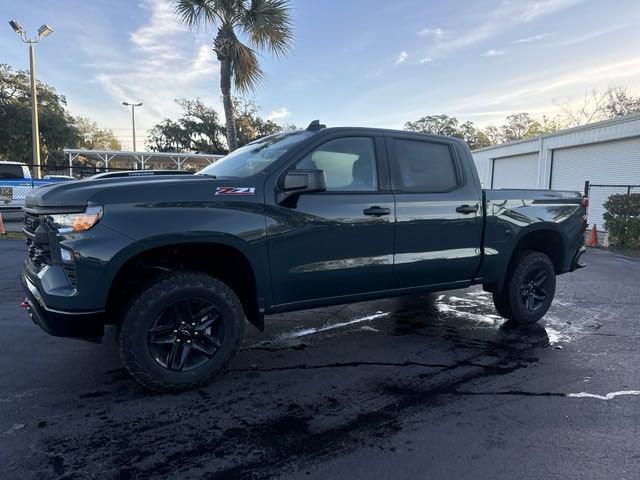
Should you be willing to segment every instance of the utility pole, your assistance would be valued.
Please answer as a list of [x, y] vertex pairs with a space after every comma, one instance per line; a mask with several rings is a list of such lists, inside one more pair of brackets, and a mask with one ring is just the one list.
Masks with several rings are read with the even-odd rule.
[[52, 28], [45, 24], [38, 29], [38, 36], [34, 39], [28, 38], [22, 26], [16, 21], [12, 20], [9, 23], [14, 30], [19, 36], [23, 42], [29, 45], [30, 77], [31, 88], [32, 118], [32, 143], [33, 157], [32, 161], [36, 168], [36, 178], [42, 178], [42, 166], [40, 162], [40, 144], [38, 117], [37, 94], [36, 66], [35, 59], [35, 45], [43, 38], [54, 32]]
[[123, 105], [131, 107], [132, 121], [133, 143], [133, 152], [137, 151], [136, 148], [136, 139], [135, 120], [135, 107], [139, 107], [143, 105], [143, 103], [142, 102], [135, 104], [130, 103], [126, 102], [122, 102]]

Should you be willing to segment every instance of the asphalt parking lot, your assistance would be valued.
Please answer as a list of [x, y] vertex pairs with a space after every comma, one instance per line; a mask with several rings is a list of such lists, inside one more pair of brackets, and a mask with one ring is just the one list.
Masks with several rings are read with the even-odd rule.
[[517, 478], [636, 479], [640, 477], [640, 347], [640, 261], [603, 251], [589, 251], [585, 258], [588, 268], [559, 278], [557, 299], [541, 325], [521, 329], [505, 323], [496, 315], [489, 296], [479, 289], [364, 303], [268, 317], [266, 334], [251, 328], [228, 373], [206, 388], [182, 394], [150, 395], [137, 386], [120, 364], [111, 330], [102, 346], [48, 336], [33, 325], [19, 305], [22, 295], [18, 276], [25, 253], [22, 241], [0, 239], [0, 478], [388, 478], [392, 479]]

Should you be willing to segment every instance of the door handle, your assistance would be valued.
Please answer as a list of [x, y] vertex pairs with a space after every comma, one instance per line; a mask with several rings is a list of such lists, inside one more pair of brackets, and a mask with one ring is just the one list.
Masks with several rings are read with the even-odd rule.
[[388, 215], [392, 212], [389, 208], [385, 208], [377, 206], [374, 206], [364, 209], [363, 214], [369, 216], [381, 216]]
[[479, 206], [480, 205], [476, 204], [472, 206], [465, 204], [456, 208], [456, 212], [464, 214], [468, 214], [475, 213], [478, 211]]

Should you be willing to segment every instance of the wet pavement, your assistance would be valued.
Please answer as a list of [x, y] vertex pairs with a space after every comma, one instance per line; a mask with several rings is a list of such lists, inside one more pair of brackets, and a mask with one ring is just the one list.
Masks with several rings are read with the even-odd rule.
[[267, 331], [263, 334], [248, 327], [246, 337], [228, 372], [208, 387], [182, 394], [150, 395], [133, 382], [119, 362], [111, 330], [102, 346], [50, 337], [29, 322], [18, 305], [21, 295], [18, 275], [24, 253], [22, 242], [2, 240], [0, 244], [0, 441], [0, 478], [380, 478], [600, 478], [635, 479], [640, 477], [640, 347], [640, 261], [601, 251], [589, 251], [585, 259], [590, 268], [559, 277], [557, 298], [542, 324], [524, 328], [511, 325], [496, 315], [489, 295], [476, 288], [440, 294], [376, 301], [267, 317]]

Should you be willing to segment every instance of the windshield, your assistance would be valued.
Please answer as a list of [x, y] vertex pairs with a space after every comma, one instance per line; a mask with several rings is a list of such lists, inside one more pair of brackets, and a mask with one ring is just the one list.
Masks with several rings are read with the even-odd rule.
[[218, 177], [248, 177], [256, 174], [278, 159], [294, 146], [312, 136], [314, 132], [300, 131], [274, 135], [255, 141], [240, 148], [196, 173], [202, 175], [212, 175]]

